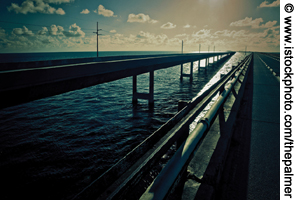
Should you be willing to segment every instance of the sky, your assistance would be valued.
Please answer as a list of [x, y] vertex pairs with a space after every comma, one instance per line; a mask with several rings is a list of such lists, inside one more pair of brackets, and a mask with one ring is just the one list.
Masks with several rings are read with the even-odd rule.
[[252, 51], [279, 52], [280, 48], [279, 43], [280, 19], [279, 0], [266, 1], [262, 0], [8, 0], [1, 2], [0, 10], [0, 53], [43, 52], [96, 51], [97, 46], [97, 21], [98, 25], [99, 51], [181, 51], [182, 40], [184, 45], [184, 52], [199, 51], [199, 44], [201, 51], [229, 51], [242, 51], [246, 49]]

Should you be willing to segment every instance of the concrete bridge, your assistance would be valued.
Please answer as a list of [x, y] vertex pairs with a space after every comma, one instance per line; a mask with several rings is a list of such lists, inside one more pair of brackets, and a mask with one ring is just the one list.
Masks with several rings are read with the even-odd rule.
[[[279, 199], [279, 87], [278, 79], [261, 59], [266, 59], [263, 54], [251, 54], [200, 96], [194, 99], [185, 106], [172, 118], [118, 162], [79, 193], [75, 195], [73, 199], [175, 199], [181, 199], [188, 200], [192, 199], [215, 200], [231, 199], [235, 200], [246, 199]], [[216, 94], [220, 94], [211, 107], [201, 119], [195, 129], [191, 133], [188, 127], [210, 102]], [[170, 149], [175, 143], [176, 151], [162, 168], [158, 163], [163, 162]], [[149, 182], [148, 186], [145, 182]]]
[[[278, 58], [266, 54], [252, 53], [201, 95], [189, 102], [180, 109], [178, 113], [103, 174], [81, 191], [74, 195], [73, 199], [190, 199], [220, 200], [231, 199], [235, 200], [246, 199], [279, 199], [279, 87]], [[56, 61], [47, 64], [35, 62], [35, 68], [29, 68], [25, 62], [20, 66], [13, 64], [5, 64], [0, 74], [0, 93], [5, 103], [0, 106], [5, 107], [97, 84], [131, 76], [133, 77], [133, 103], [139, 98], [145, 98], [153, 103], [153, 71], [160, 69], [190, 62], [192, 69], [194, 61], [206, 59], [206, 68], [209, 64], [208, 58], [212, 57], [229, 56], [233, 53], [212, 53], [208, 54], [184, 54], [144, 57], [103, 58], [104, 60], [77, 60], [69, 64]], [[136, 90], [136, 76], [143, 73], [150, 73], [150, 89], [149, 94], [139, 94]], [[189, 126], [211, 101], [217, 93], [219, 96], [192, 132], [189, 131]], [[159, 166], [174, 144], [177, 150], [166, 163], [163, 168]], [[184, 75], [181, 69], [181, 79], [186, 76], [192, 81], [192, 70], [189, 75]]]
[[[66, 60], [44, 61], [17, 63], [0, 63], [0, 89], [1, 103], [0, 108], [3, 108], [59, 94], [66, 92], [83, 88], [131, 76], [133, 77], [133, 103], [137, 102], [137, 99], [148, 99], [150, 104], [153, 104], [154, 76], [154, 71], [157, 70], [174, 66], [190, 62], [191, 66], [190, 74], [183, 74], [181, 66], [181, 79], [187, 75], [192, 82], [193, 62], [206, 59], [206, 66], [209, 66], [209, 58], [216, 58], [217, 62], [221, 57], [232, 55], [234, 52], [220, 52], [218, 53], [183, 54], [136, 56], [119, 56], [96, 58], [72, 59]], [[149, 94], [137, 93], [137, 75], [150, 72], [149, 90]]]

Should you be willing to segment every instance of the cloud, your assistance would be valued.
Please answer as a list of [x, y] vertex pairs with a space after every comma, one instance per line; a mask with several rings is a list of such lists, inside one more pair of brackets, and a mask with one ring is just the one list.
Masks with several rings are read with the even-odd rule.
[[192, 26], [188, 24], [184, 26], [182, 27], [184, 28], [190, 28]]
[[84, 37], [85, 35], [85, 34], [78, 25], [77, 26], [75, 22], [74, 24], [73, 24], [69, 27], [69, 31], [65, 31], [63, 32], [66, 37]]
[[174, 23], [168, 22], [167, 23], [162, 25], [161, 28], [164, 29], [172, 29], [176, 27], [176, 25], [172, 24]]
[[11, 3], [11, 7], [7, 7], [8, 11], [14, 11], [18, 14], [19, 13], [25, 14], [30, 13], [35, 13], [54, 14], [64, 15], [65, 13], [65, 11], [61, 8], [56, 9], [48, 4], [48, 2], [50, 3], [54, 3], [58, 4], [59, 2], [62, 3], [68, 2], [70, 1], [56, 0], [25, 0], [21, 5], [21, 6], [15, 3]]
[[176, 38], [181, 37], [186, 37], [188, 35], [185, 33], [183, 34], [181, 34], [175, 35]]
[[98, 15], [102, 15], [106, 17], [115, 17], [118, 15], [114, 15], [114, 12], [110, 10], [106, 9], [105, 9], [103, 5], [99, 5], [98, 8], [98, 10], [93, 11], [96, 13], [98, 13]]
[[87, 9], [83, 9], [85, 10], [81, 10], [83, 11], [79, 13], [83, 14], [87, 14], [91, 12]]
[[203, 30], [199, 30], [198, 32], [192, 34], [192, 37], [206, 38], [210, 38], [211, 37], [210, 30], [206, 29], [201, 29]]
[[240, 20], [230, 23], [230, 26], [237, 26], [241, 27], [246, 26], [251, 26], [252, 28], [257, 27], [259, 27], [259, 24], [264, 21], [263, 20], [262, 18], [258, 18], [254, 20], [253, 21], [251, 16], [251, 18], [246, 17], [245, 19]]
[[0, 38], [4, 38], [6, 35], [5, 30], [0, 27]]
[[245, 26], [251, 26], [251, 28], [269, 28], [273, 26], [278, 22], [276, 21], [272, 21], [272, 22], [270, 21], [265, 24], [260, 25], [263, 21], [263, 19], [261, 18], [257, 18], [253, 20], [252, 21], [252, 17], [247, 17], [244, 19], [240, 20], [230, 23], [230, 26], [244, 27]]
[[213, 34], [219, 37], [219, 36], [223, 37], [221, 36], [226, 37], [232, 37], [233, 35], [236, 31], [223, 30], [221, 31], [217, 31]]
[[280, 0], [275, 0], [277, 1], [273, 1], [270, 5], [268, 1], [265, 1], [260, 4], [261, 5], [257, 7], [259, 8], [268, 7], [276, 7], [280, 6]]
[[57, 14], [61, 15], [65, 15], [65, 11], [61, 8], [59, 8], [54, 12]]
[[71, 1], [75, 1], [73, 0], [44, 0], [45, 2], [50, 3], [59, 4], [66, 3], [70, 3]]
[[13, 34], [17, 35], [21, 36], [19, 35], [26, 36], [34, 36], [34, 33], [24, 26], [22, 27], [24, 28], [14, 28], [12, 32]]
[[47, 27], [42, 27], [42, 30], [39, 30], [37, 34], [40, 35], [45, 35], [49, 32], [48, 31]]
[[274, 26], [274, 25], [278, 22], [274, 20], [275, 21], [270, 21], [266, 23], [261, 25], [259, 28], [270, 28]]
[[51, 25], [50, 28], [49, 32], [48, 30], [49, 35], [54, 36], [61, 36], [65, 34], [63, 34], [64, 28], [61, 26]]
[[127, 22], [132, 22], [130, 23], [135, 22], [144, 23], [146, 22], [151, 23], [153, 24], [158, 22], [157, 20], [151, 19], [149, 15], [146, 15], [142, 13], [136, 15], [132, 13], [128, 15], [128, 19]]
[[108, 32], [112, 33], [116, 33], [116, 30], [111, 30]]

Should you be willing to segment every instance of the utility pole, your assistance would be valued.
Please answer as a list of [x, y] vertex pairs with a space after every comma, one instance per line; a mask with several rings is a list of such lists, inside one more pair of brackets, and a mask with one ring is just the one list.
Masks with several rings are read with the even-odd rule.
[[182, 55], [183, 53], [183, 39], [182, 41]]
[[199, 46], [199, 52], [200, 54], [201, 45], [200, 43]]
[[103, 34], [100, 34], [97, 32], [103, 29], [98, 29], [98, 21], [97, 23], [97, 29], [96, 30], [98, 31], [92, 33], [96, 33], [97, 37], [97, 58], [98, 56], [98, 36]]

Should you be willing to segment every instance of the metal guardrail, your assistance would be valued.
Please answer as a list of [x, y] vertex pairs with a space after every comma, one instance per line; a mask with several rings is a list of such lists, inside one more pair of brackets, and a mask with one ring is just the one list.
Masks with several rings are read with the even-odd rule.
[[174, 155], [154, 181], [148, 188], [144, 194], [142, 195], [140, 199], [152, 200], [155, 199], [164, 199], [167, 195], [180, 173], [184, 168], [193, 156], [193, 152], [196, 150], [199, 143], [204, 137], [206, 132], [209, 130], [211, 124], [225, 101], [229, 95], [233, 87], [239, 78], [243, 70], [248, 68], [248, 66], [251, 60], [251, 57], [248, 57], [246, 63], [237, 68], [233, 72], [232, 80], [228, 80], [224, 86], [224, 89], [218, 98], [213, 105], [205, 115], [200, 122], [186, 140], [179, 148]]
[[72, 199], [82, 199], [87, 198], [91, 199], [101, 197], [98, 199], [117, 199], [122, 197], [128, 191], [135, 187], [141, 179], [160, 159], [170, 148], [174, 143], [182, 139], [182, 135], [187, 136], [189, 126], [198, 115], [218, 92], [223, 89], [225, 85], [235, 74], [242, 65], [244, 65], [247, 59], [244, 59], [237, 67], [231, 70], [228, 74], [223, 77], [202, 94], [188, 103], [185, 107], [166, 123], [130, 152], [122, 159], [82, 191]]

